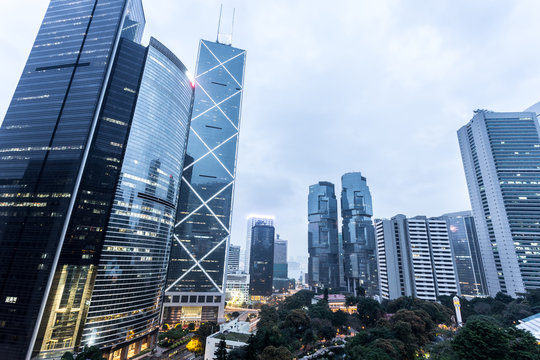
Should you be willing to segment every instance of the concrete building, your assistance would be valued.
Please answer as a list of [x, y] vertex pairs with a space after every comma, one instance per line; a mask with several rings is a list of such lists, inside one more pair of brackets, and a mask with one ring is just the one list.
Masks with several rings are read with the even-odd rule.
[[251, 334], [251, 327], [249, 322], [240, 321], [237, 319], [221, 325], [219, 331], [207, 337], [204, 359], [207, 360], [213, 360], [215, 352], [219, 344], [224, 339], [226, 343], [227, 352], [229, 352], [233, 349], [246, 346]]
[[427, 218], [422, 216], [407, 218], [403, 215], [398, 215], [389, 220], [376, 220], [375, 226], [376, 230], [380, 294], [383, 299], [393, 299], [403, 296], [413, 296], [426, 300], [436, 300], [439, 295], [452, 295], [458, 292], [452, 254], [450, 247], [446, 223], [444, 220]]
[[239, 246], [234, 245], [230, 245], [228, 252], [227, 266], [227, 270], [228, 274], [234, 273], [239, 271], [240, 269], [240, 257], [241, 247]]
[[477, 110], [470, 122], [458, 131], [459, 143], [474, 217], [478, 234], [479, 245], [489, 294], [495, 296], [497, 292], [501, 291], [514, 297], [530, 289], [540, 288], [540, 127], [535, 112], [516, 112], [502, 113]]

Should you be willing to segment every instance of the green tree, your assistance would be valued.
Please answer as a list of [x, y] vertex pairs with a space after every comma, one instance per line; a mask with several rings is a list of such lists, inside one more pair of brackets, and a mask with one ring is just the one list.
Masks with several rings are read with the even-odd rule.
[[296, 333], [303, 333], [305, 329], [310, 326], [310, 320], [304, 310], [299, 309], [295, 309], [290, 312], [285, 319], [284, 324], [285, 327], [294, 328]]
[[452, 344], [453, 348], [461, 359], [474, 360], [484, 360], [488, 359], [493, 360], [504, 359], [508, 350], [508, 345], [509, 337], [501, 327], [497, 325], [495, 321], [486, 317], [478, 317], [469, 319], [453, 340]]
[[357, 310], [358, 316], [362, 322], [366, 327], [373, 327], [382, 316], [383, 312], [382, 313], [382, 308], [379, 302], [373, 299], [364, 297], [360, 298], [357, 306]]
[[228, 359], [228, 355], [227, 351], [226, 342], [224, 339], [221, 339], [214, 353], [214, 359], [217, 360], [226, 360]]
[[273, 346], [269, 346], [264, 349], [264, 350], [260, 356], [260, 360], [292, 360], [293, 356], [289, 350], [285, 347], [281, 346], [282, 347], [277, 348]]
[[102, 351], [96, 346], [89, 347], [85, 346], [82, 352], [78, 353], [75, 359], [76, 360], [102, 360]]
[[73, 354], [70, 352], [66, 352], [62, 355], [61, 360], [74, 360]]
[[188, 326], [188, 330], [190, 331], [194, 331], [196, 326], [195, 325], [194, 323], [189, 323]]

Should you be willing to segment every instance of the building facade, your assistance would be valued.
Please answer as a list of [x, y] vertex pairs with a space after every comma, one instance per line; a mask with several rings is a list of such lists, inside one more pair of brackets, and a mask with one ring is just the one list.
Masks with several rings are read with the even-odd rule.
[[458, 136], [474, 218], [476, 225], [488, 291], [493, 297], [499, 290], [514, 297], [530, 289], [540, 288], [540, 169], [540, 128], [535, 112], [500, 113], [478, 110], [470, 122], [458, 131]]
[[100, 347], [107, 358], [128, 358], [152, 346], [156, 339], [182, 168], [182, 163], [191, 113], [193, 90], [185, 67], [171, 52], [154, 38], [146, 48], [139, 44], [145, 23], [141, 0], [116, 0], [105, 2], [86, 0], [75, 2], [52, 0], [49, 7], [0, 132], [3, 156], [0, 160], [0, 188], [3, 210], [0, 214], [1, 292], [6, 301], [0, 302], [0, 350], [7, 359], [57, 359], [67, 351], [77, 351], [88, 344]]
[[446, 224], [445, 220], [435, 219], [430, 219], [420, 216], [412, 218], [407, 218], [403, 215], [398, 215], [389, 220], [377, 220], [375, 224], [376, 230], [380, 288], [380, 294], [383, 299], [395, 299], [401, 296], [413, 296], [421, 299], [435, 301], [439, 295], [452, 295], [458, 293], [457, 284]]
[[456, 275], [458, 283], [460, 295], [471, 296], [478, 296], [487, 295], [487, 291], [484, 270], [480, 252], [474, 219], [470, 211], [445, 214], [441, 218], [447, 222], [448, 234], [456, 268]]
[[243, 272], [239, 272], [235, 273], [230, 273], [227, 275], [226, 292], [226, 300], [228, 304], [239, 306], [244, 306], [250, 303], [250, 279], [248, 274]]
[[376, 250], [375, 232], [371, 218], [373, 214], [371, 196], [366, 178], [358, 172], [344, 174], [341, 179], [342, 183], [341, 202], [343, 265], [344, 277], [348, 291], [355, 293], [358, 287], [364, 288], [367, 296], [374, 296], [378, 294], [378, 284]]
[[237, 272], [240, 270], [240, 254], [241, 250], [240, 246], [230, 245], [229, 248], [228, 252], [227, 267], [227, 271], [229, 274]]
[[164, 321], [168, 324], [224, 320], [224, 308], [226, 285], [226, 260], [230, 237], [234, 185], [236, 176], [237, 153], [246, 51], [225, 44], [201, 40], [199, 47], [196, 73], [194, 81], [195, 87], [194, 104], [181, 184], [179, 204], [177, 212], [174, 238], [167, 276], [167, 301], [164, 305]]
[[341, 286], [339, 267], [339, 251], [337, 221], [337, 203], [334, 184], [327, 182], [320, 182], [316, 184], [309, 187], [308, 205], [308, 250], [309, 254], [308, 267], [308, 285], [312, 288], [333, 288], [337, 289]]
[[274, 279], [287, 279], [288, 277], [287, 248], [288, 244], [287, 240], [281, 239], [278, 233], [274, 243], [274, 261], [273, 259], [274, 266], [273, 275]]
[[244, 271], [249, 274], [250, 264], [251, 247], [252, 239], [252, 228], [258, 224], [262, 224], [270, 226], [274, 226], [274, 222], [275, 218], [274, 216], [260, 215], [249, 215], [247, 221], [246, 242], [244, 264]]
[[250, 295], [252, 299], [262, 297], [266, 297], [272, 295], [273, 284], [274, 256], [274, 250], [275, 230], [274, 226], [266, 225], [263, 223], [252, 226], [251, 233], [251, 249], [249, 277], [250, 279]]

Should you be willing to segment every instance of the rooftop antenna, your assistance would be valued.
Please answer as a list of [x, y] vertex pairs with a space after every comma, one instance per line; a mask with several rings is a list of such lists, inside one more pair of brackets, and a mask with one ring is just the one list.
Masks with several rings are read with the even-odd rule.
[[235, 8], [233, 8], [232, 25], [231, 32], [231, 36], [230, 41], [231, 39], [231, 45], [232, 43], [234, 31], [235, 17]]
[[232, 43], [232, 38], [234, 27], [235, 9], [233, 9], [233, 13], [232, 24], [233, 30], [231, 30], [231, 33], [222, 33], [221, 30], [222, 10], [223, 6], [221, 3], [220, 9], [220, 13], [218, 25], [217, 36], [216, 42], [220, 44], [229, 45], [229, 47]]
[[217, 33], [216, 42], [219, 42], [220, 26], [221, 26], [222, 10], [223, 6], [221, 3], [220, 8], [220, 13], [218, 22], [218, 26]]

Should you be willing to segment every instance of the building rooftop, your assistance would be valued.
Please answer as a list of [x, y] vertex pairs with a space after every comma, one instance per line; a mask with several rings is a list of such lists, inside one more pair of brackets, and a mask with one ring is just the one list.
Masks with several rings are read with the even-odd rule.
[[533, 315], [524, 319], [520, 320], [520, 324], [516, 326], [518, 328], [523, 330], [527, 330], [532, 333], [535, 337], [540, 343], [540, 313]]
[[233, 332], [226, 332], [222, 333], [218, 333], [215, 337], [218, 339], [222, 339], [228, 341], [233, 341], [247, 343], [248, 339], [250, 338], [250, 334]]

